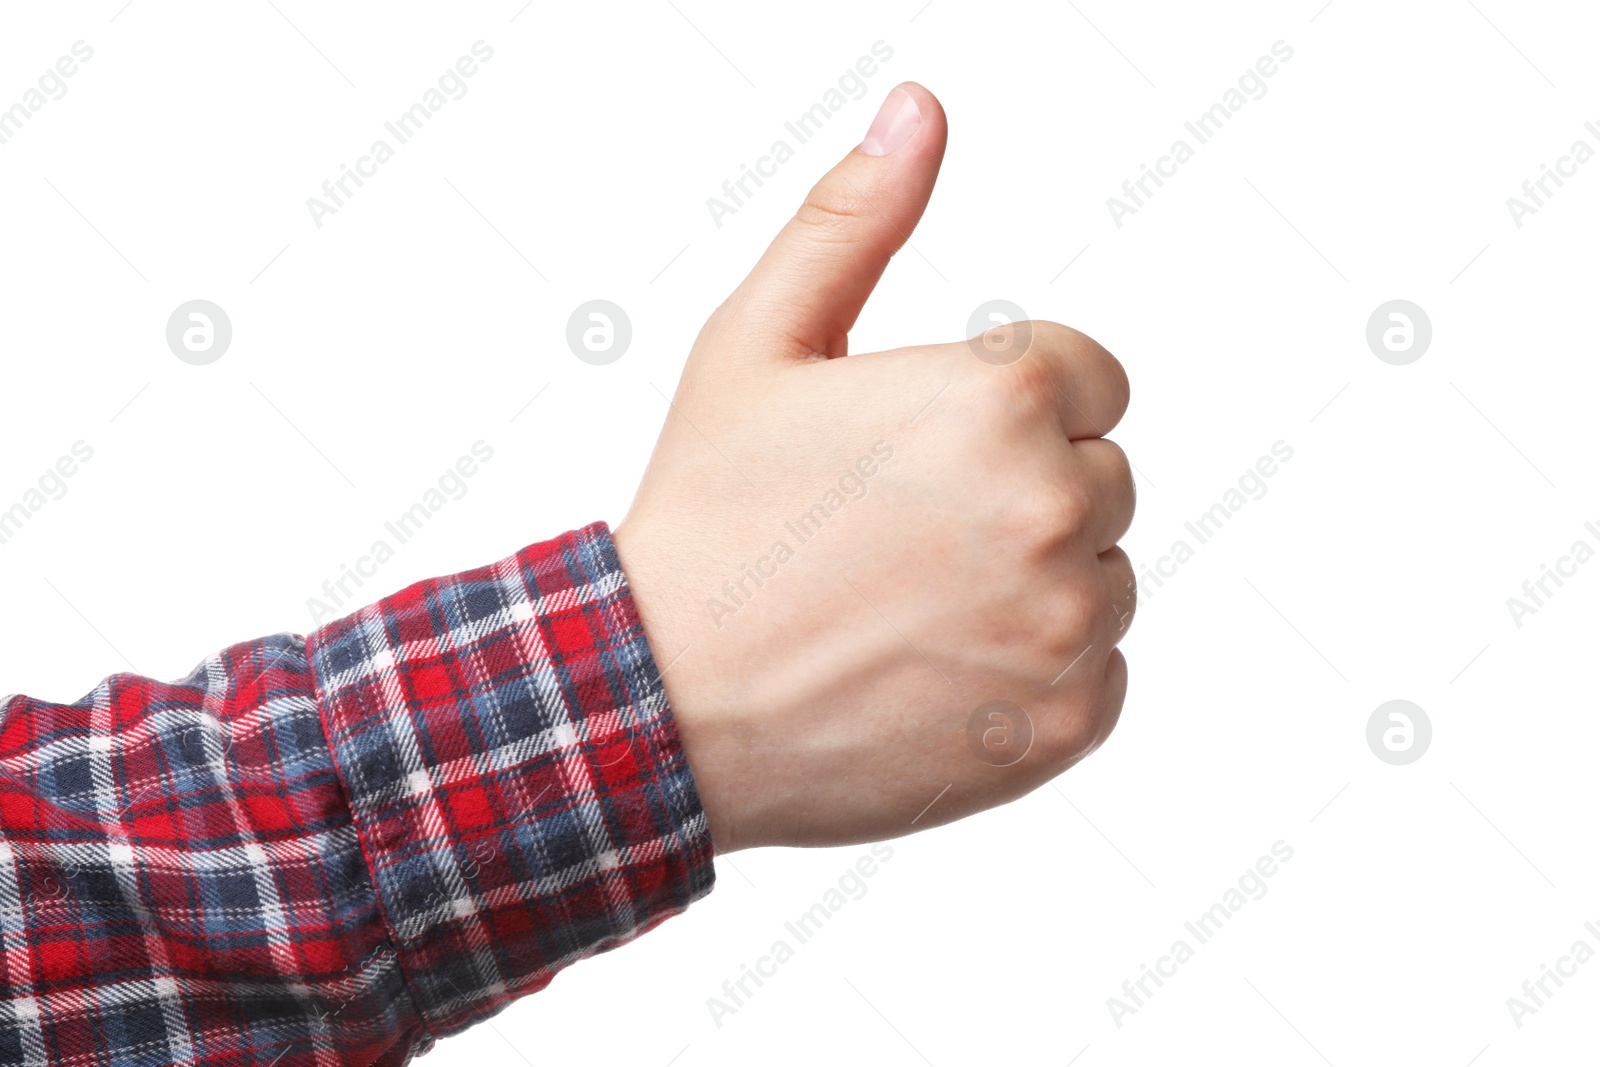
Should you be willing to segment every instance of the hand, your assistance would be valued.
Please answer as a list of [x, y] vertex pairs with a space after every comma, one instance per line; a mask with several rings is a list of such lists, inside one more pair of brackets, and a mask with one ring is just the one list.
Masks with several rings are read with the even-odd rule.
[[928, 205], [946, 144], [946, 118], [932, 93], [909, 82], [892, 91], [863, 143], [823, 178], [738, 289], [713, 313], [697, 338], [638, 494], [614, 538], [664, 681], [719, 852], [764, 845], [835, 845], [898, 836], [1017, 798], [1063, 771], [1104, 742], [1117, 720], [1126, 690], [1126, 663], [1115, 647], [1130, 622], [1135, 590], [1132, 567], [1116, 543], [1131, 522], [1135, 492], [1126, 456], [1102, 436], [1126, 410], [1129, 384], [1119, 363], [1091, 338], [1051, 322], [1017, 323], [968, 341], [847, 357], [847, 336], [873, 287]]

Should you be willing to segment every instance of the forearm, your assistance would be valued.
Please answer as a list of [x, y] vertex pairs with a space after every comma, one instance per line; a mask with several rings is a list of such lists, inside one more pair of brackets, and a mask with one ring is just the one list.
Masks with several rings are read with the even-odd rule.
[[7, 912], [0, 1061], [117, 1063], [142, 1050], [154, 1062], [311, 1062], [318, 1048], [354, 1063], [398, 1062], [546, 984], [561, 966], [629, 940], [711, 889], [710, 837], [655, 667], [605, 528], [597, 524], [485, 567], [418, 584], [301, 639], [289, 634], [231, 647], [172, 684], [118, 674], [72, 706], [12, 697], [0, 722], [0, 899]]

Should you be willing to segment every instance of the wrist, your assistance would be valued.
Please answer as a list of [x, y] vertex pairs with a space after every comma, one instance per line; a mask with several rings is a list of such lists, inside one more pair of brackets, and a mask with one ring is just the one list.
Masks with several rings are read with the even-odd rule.
[[730, 715], [719, 711], [710, 687], [701, 677], [704, 659], [695, 659], [696, 646], [709, 640], [693, 616], [694, 595], [675, 586], [672, 569], [653, 548], [660, 539], [645, 536], [630, 515], [611, 532], [621, 567], [659, 672], [669, 709], [705, 815], [716, 853], [724, 854], [757, 845], [747, 824], [759, 783], [740, 771], [739, 748], [748, 751], [754, 746]]

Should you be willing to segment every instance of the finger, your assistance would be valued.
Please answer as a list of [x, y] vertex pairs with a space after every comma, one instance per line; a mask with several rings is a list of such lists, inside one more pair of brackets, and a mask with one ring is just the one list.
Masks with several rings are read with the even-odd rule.
[[889, 93], [863, 142], [817, 183], [791, 221], [781, 231], [731, 300], [743, 325], [780, 344], [782, 355], [790, 359], [846, 355], [847, 334], [894, 253], [904, 245], [924, 212], [935, 184], [946, 143], [947, 125], [938, 100], [922, 86], [908, 81]]
[[1099, 555], [1103, 575], [1104, 629], [1109, 645], [1115, 645], [1125, 637], [1135, 614], [1137, 603], [1137, 585], [1134, 568], [1127, 554], [1118, 546]]
[[1113, 442], [1102, 438], [1086, 438], [1072, 443], [1071, 450], [1073, 461], [1087, 489], [1091, 504], [1089, 509], [1088, 532], [1095, 553], [1102, 553], [1113, 547], [1129, 529], [1135, 511], [1136, 493], [1131, 467], [1123, 450]]
[[1119, 361], [1094, 339], [1067, 326], [1045, 320], [1031, 320], [1001, 328], [1022, 334], [1026, 352], [1012, 367], [1037, 358], [1046, 360], [1052, 368], [1060, 418], [1067, 437], [1073, 441], [1104, 436], [1120, 421], [1129, 404], [1130, 386], [1126, 372]]
[[1128, 670], [1125, 656], [1114, 648], [1097, 669], [1100, 673], [1092, 680], [1085, 678], [1089, 700], [1086, 705], [1075, 701], [1070, 707], [1067, 720], [1051, 723], [1058, 729], [1064, 728], [1065, 749], [1057, 748], [1060, 756], [1050, 764], [1049, 771], [1054, 776], [1082, 761], [1103, 745], [1117, 725], [1124, 705], [1128, 683]]
[[1113, 650], [1106, 661], [1104, 679], [1098, 710], [1099, 734], [1091, 752], [1102, 746], [1112, 733], [1120, 719], [1128, 688], [1129, 672], [1126, 658], [1120, 650]]

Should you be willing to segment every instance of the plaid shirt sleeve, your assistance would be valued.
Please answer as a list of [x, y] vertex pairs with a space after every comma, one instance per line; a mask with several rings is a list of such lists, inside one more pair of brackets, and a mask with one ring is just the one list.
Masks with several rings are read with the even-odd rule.
[[712, 889], [710, 834], [659, 676], [606, 527], [597, 523], [484, 567], [415, 585], [304, 637], [286, 634], [229, 647], [174, 684], [117, 674], [70, 706], [12, 696], [0, 706], [0, 1063], [119, 1067], [174, 1064], [255, 1065], [398, 1064], [547, 984], [560, 968], [640, 935]]

